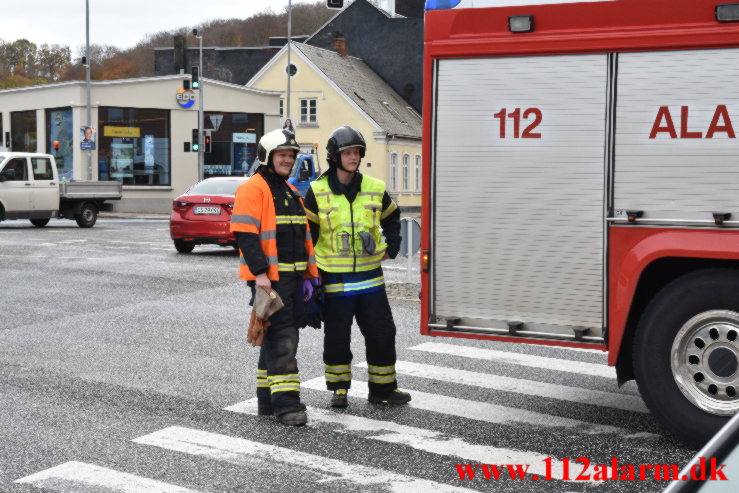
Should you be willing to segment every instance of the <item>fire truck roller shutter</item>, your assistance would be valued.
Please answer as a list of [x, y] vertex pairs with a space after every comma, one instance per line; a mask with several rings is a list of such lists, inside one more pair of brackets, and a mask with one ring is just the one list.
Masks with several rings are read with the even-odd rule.
[[739, 218], [739, 137], [739, 102], [736, 97], [736, 89], [739, 78], [739, 49], [704, 50], [619, 54], [614, 194], [614, 206], [618, 215], [625, 217], [626, 210], [640, 210], [644, 212], [639, 222], [647, 222], [651, 219], [701, 220], [713, 222], [712, 212], [732, 212], [732, 220]]
[[526, 329], [564, 336], [573, 335], [573, 327], [590, 327], [590, 336], [601, 337], [603, 324], [604, 197], [606, 112], [608, 77], [607, 54], [502, 58], [439, 60], [438, 65], [433, 194], [434, 220], [431, 310], [440, 324], [446, 318], [461, 318], [460, 325], [499, 329], [506, 327], [506, 321], [522, 320]]

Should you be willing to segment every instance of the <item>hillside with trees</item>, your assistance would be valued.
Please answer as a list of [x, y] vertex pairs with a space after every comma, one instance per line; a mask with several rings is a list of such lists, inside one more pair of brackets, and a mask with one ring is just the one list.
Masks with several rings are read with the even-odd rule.
[[[131, 48], [123, 49], [107, 45], [91, 44], [91, 79], [104, 80], [150, 76], [154, 76], [154, 47], [173, 47], [173, 35], [188, 35], [194, 26], [203, 34], [203, 46], [266, 46], [271, 36], [287, 36], [287, 8], [277, 14], [269, 9], [245, 19], [223, 19], [208, 21], [199, 25], [151, 34]], [[85, 80], [85, 70], [81, 60], [85, 53], [84, 46], [78, 47], [73, 56], [71, 47], [57, 44], [43, 44], [39, 46], [26, 39], [7, 41], [0, 39], [0, 89], [73, 80]], [[310, 4], [297, 4], [292, 7], [292, 31], [294, 35], [311, 34], [334, 15], [337, 11], [327, 9], [323, 0]], [[189, 46], [197, 46], [197, 40], [192, 36], [186, 36]]]

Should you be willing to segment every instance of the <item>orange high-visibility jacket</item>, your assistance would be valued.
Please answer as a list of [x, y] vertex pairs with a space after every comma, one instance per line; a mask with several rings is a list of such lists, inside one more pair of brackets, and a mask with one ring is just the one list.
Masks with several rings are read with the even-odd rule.
[[[277, 221], [272, 192], [267, 182], [259, 173], [255, 173], [251, 178], [241, 185], [237, 190], [230, 227], [231, 232], [240, 232], [253, 233], [259, 235], [262, 249], [269, 263], [267, 274], [271, 281], [279, 281], [279, 270], [276, 234]], [[315, 262], [314, 249], [310, 234], [310, 228], [306, 217], [306, 232], [305, 245], [308, 261], [304, 277], [309, 278], [318, 277], [318, 272]], [[246, 280], [255, 280], [256, 276], [252, 273], [247, 265], [242, 252], [240, 252], [240, 267], [239, 278]], [[297, 193], [297, 189], [291, 185], [287, 184]], [[303, 204], [300, 198], [301, 207]]]

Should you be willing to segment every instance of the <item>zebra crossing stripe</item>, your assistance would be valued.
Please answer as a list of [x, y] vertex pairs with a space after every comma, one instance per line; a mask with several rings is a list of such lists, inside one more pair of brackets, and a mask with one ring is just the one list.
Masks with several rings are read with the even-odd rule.
[[534, 355], [518, 353], [441, 343], [428, 342], [409, 348], [410, 350], [421, 351], [497, 362], [570, 373], [589, 376], [596, 376], [616, 380], [615, 368], [602, 364], [598, 364], [546, 357]]
[[399, 491], [416, 493], [439, 492], [468, 492], [473, 490], [462, 488], [366, 466], [254, 441], [188, 428], [174, 426], [134, 439], [133, 442], [242, 466], [254, 467], [256, 461], [263, 461], [265, 469], [274, 471], [275, 463], [288, 467], [300, 475], [306, 490], [310, 490], [310, 484], [316, 485], [334, 481], [352, 485], [352, 489], [357, 488], [378, 487], [385, 488], [389, 491]]
[[197, 491], [134, 475], [83, 462], [71, 461], [16, 480], [15, 483], [29, 484], [35, 487], [48, 490], [63, 492], [98, 491], [113, 491], [123, 493], [149, 493], [153, 491], [160, 493], [198, 493]]
[[[464, 370], [405, 361], [397, 361], [396, 366], [396, 372], [400, 374], [452, 383], [479, 387], [488, 389], [525, 394], [529, 396], [542, 397], [598, 406], [619, 409], [632, 412], [650, 413], [639, 396], [613, 393], [509, 377], [493, 374], [480, 373]], [[357, 367], [367, 367], [366, 363], [354, 365]]]
[[[549, 456], [533, 452], [487, 446], [467, 442], [457, 437], [451, 437], [436, 431], [398, 424], [391, 421], [381, 421], [352, 415], [345, 413], [338, 413], [308, 406], [309, 420], [308, 426], [312, 426], [316, 423], [323, 423], [341, 426], [336, 432], [351, 434], [364, 438], [395, 444], [405, 445], [417, 450], [444, 456], [458, 457], [474, 464], [530, 464], [527, 474], [534, 474], [544, 477], [547, 472], [544, 461]], [[226, 408], [225, 410], [244, 414], [257, 415], [257, 399], [253, 398]], [[553, 467], [551, 478], [563, 480], [563, 473]], [[570, 470], [578, 470], [578, 463], [570, 462]]]
[[[602, 425], [589, 422], [494, 404], [463, 399], [413, 390], [403, 386], [403, 389], [410, 391], [413, 399], [407, 406], [413, 408], [492, 424], [513, 425], [525, 424], [539, 428], [556, 428], [565, 429], [569, 432], [592, 435], [601, 434], [610, 434], [629, 439], [657, 439], [659, 435], [644, 432], [632, 433], [625, 429], [608, 425]], [[366, 399], [368, 394], [368, 383], [363, 381], [352, 380], [352, 386], [349, 392], [349, 397], [360, 397]], [[302, 383], [301, 387], [327, 392], [324, 379], [320, 376]]]

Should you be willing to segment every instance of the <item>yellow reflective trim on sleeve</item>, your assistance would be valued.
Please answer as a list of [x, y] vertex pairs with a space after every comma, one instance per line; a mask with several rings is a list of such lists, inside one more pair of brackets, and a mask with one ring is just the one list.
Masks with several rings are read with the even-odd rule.
[[398, 208], [397, 204], [393, 201], [391, 199], [391, 202], [389, 206], [383, 211], [381, 215], [381, 219], [385, 219], [387, 217]]
[[318, 215], [314, 214], [311, 210], [305, 209], [306, 216], [311, 222], [319, 224], [320, 222]]

